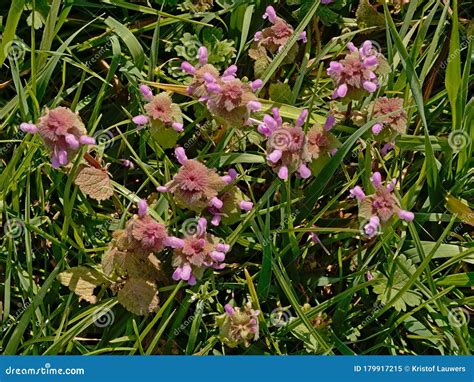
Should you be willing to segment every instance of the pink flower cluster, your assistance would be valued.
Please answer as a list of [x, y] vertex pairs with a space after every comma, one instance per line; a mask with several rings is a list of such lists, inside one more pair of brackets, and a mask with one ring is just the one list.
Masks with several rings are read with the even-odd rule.
[[185, 236], [181, 238], [169, 235], [165, 226], [154, 219], [148, 214], [148, 206], [145, 200], [140, 200], [138, 204], [138, 213], [128, 223], [123, 235], [121, 251], [126, 250], [131, 254], [146, 255], [150, 253], [158, 253], [169, 247], [173, 252], [172, 264], [175, 269], [172, 279], [187, 281], [190, 285], [194, 285], [197, 279], [201, 278], [206, 268], [219, 270], [224, 268], [225, 254], [230, 250], [230, 246], [222, 242], [216, 237], [207, 232], [207, 222], [205, 218], [199, 218], [195, 232], [185, 232]]
[[[212, 216], [211, 224], [216, 225], [220, 223], [222, 212], [225, 208], [225, 201], [233, 202], [228, 198], [220, 198], [219, 194], [226, 186], [231, 184], [235, 179], [237, 175], [236, 171], [232, 169], [227, 175], [220, 177], [215, 170], [208, 168], [199, 161], [192, 159], [188, 159], [185, 150], [178, 146], [175, 150], [175, 155], [178, 161], [182, 166], [172, 180], [165, 185], [157, 188], [158, 192], [172, 192], [179, 206], [198, 212], [200, 212], [207, 207]], [[239, 207], [244, 211], [249, 211], [253, 206], [250, 201], [240, 200]], [[228, 195], [225, 192], [223, 196]]]
[[67, 165], [79, 149], [81, 145], [94, 145], [96, 140], [88, 135], [84, 125], [78, 114], [65, 107], [58, 107], [51, 110], [47, 109], [36, 125], [31, 123], [22, 123], [19, 128], [25, 132], [34, 134], [38, 133], [46, 146], [50, 152], [52, 165], [54, 169]]
[[407, 126], [407, 115], [403, 107], [403, 98], [394, 97], [396, 98], [379, 97], [372, 103], [370, 107], [373, 119], [382, 119], [372, 126], [372, 132], [376, 135], [382, 134], [393, 141], [397, 135], [405, 133]]
[[219, 239], [207, 232], [207, 220], [201, 217], [198, 221], [198, 227], [193, 235], [187, 234], [183, 239], [179, 239], [179, 244], [174, 248], [172, 263], [175, 270], [172, 276], [174, 280], [182, 280], [186, 281], [191, 285], [195, 285], [197, 279], [201, 278], [205, 269], [210, 268], [218, 270], [222, 269], [226, 266], [223, 262], [225, 259], [225, 255], [230, 249], [229, 245], [219, 241]]
[[260, 110], [261, 105], [254, 93], [258, 89], [262, 86], [262, 80], [257, 80], [250, 82], [243, 82], [235, 76], [237, 72], [237, 66], [232, 65], [226, 69], [221, 76], [218, 70], [212, 65], [208, 63], [208, 53], [205, 47], [199, 48], [199, 63], [196, 67], [187, 62], [183, 62], [181, 66], [182, 70], [194, 76], [187, 90], [189, 95], [205, 103], [210, 112], [224, 123], [237, 126], [246, 124], [250, 117], [250, 113]]
[[[267, 19], [273, 25], [255, 33], [254, 40], [262, 47], [272, 53], [274, 53], [281, 50], [288, 40], [294, 33], [293, 27], [284, 20], [277, 16], [275, 9], [271, 6], [268, 6], [263, 16], [263, 19]], [[305, 42], [307, 41], [306, 32], [302, 32], [297, 39]]]
[[382, 178], [380, 172], [374, 172], [371, 177], [371, 181], [376, 193], [366, 196], [361, 187], [357, 186], [350, 190], [350, 196], [356, 198], [359, 204], [359, 217], [363, 219], [366, 223], [363, 227], [364, 233], [370, 238], [374, 237], [382, 226], [396, 213], [400, 219], [410, 222], [415, 218], [412, 212], [401, 209], [399, 201], [393, 192], [398, 180], [393, 179], [384, 186], [382, 183]]
[[277, 173], [279, 178], [283, 180], [288, 179], [289, 174], [296, 171], [300, 177], [307, 178], [311, 176], [311, 172], [306, 164], [312, 159], [307, 149], [307, 143], [305, 134], [302, 128], [308, 115], [308, 111], [304, 108], [294, 125], [284, 122], [281, 116], [278, 108], [272, 108], [272, 116], [268, 115], [264, 115], [263, 121], [258, 127], [258, 131], [267, 138], [267, 162]]
[[234, 307], [230, 304], [224, 305], [225, 313], [216, 319], [217, 324], [219, 327], [221, 340], [230, 347], [235, 347], [242, 343], [246, 347], [250, 347], [250, 341], [256, 341], [259, 337], [259, 325], [258, 318], [260, 311], [252, 308], [251, 302], [247, 302], [243, 307]]
[[349, 42], [347, 46], [350, 52], [342, 59], [338, 61], [331, 61], [327, 73], [332, 79], [335, 86], [335, 90], [332, 95], [334, 99], [341, 98], [357, 99], [368, 93], [374, 93], [379, 86], [378, 70], [382, 56], [373, 46], [372, 41], [366, 40], [359, 49], [355, 47], [353, 43]]
[[179, 132], [183, 132], [183, 120], [181, 110], [177, 104], [173, 103], [171, 97], [165, 92], [159, 93], [158, 95], [154, 95], [150, 88], [146, 85], [140, 85], [140, 91], [144, 98], [148, 102], [144, 107], [147, 115], [138, 115], [133, 118], [133, 122], [140, 127], [141, 127], [149, 123], [154, 127], [158, 127], [162, 126], [166, 127], [170, 127]]
[[125, 231], [129, 241], [136, 250], [147, 253], [150, 252], [160, 252], [166, 248], [171, 248], [173, 249], [182, 245], [181, 240], [173, 236], [168, 235], [166, 228], [163, 224], [159, 223], [148, 214], [148, 209], [147, 202], [143, 199], [138, 202], [138, 215], [130, 220]]

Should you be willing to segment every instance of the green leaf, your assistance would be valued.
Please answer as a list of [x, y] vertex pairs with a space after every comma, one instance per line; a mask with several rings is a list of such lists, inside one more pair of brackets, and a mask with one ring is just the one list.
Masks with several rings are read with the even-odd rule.
[[461, 273], [449, 275], [441, 278], [436, 279], [435, 281], [437, 285], [446, 286], [469, 287], [474, 286], [474, 272], [469, 272], [467, 273]]
[[127, 27], [113, 18], [109, 16], [104, 22], [108, 26], [121, 38], [128, 48], [133, 58], [134, 64], [140, 71], [142, 69], [145, 61], [145, 57], [143, 49], [141, 45], [137, 39], [130, 31]]
[[459, 90], [462, 83], [461, 80], [461, 50], [459, 40], [458, 9], [457, 0], [453, 0], [453, 6], [451, 32], [449, 47], [449, 55], [447, 59], [448, 64], [446, 69], [445, 84], [447, 90], [449, 101], [450, 101], [453, 120], [453, 130], [459, 129], [460, 125], [460, 110], [458, 110], [457, 99], [459, 94]]
[[[385, 267], [387, 276], [379, 272], [373, 274], [376, 282], [373, 288], [374, 292], [378, 295], [378, 300], [385, 304], [389, 302], [397, 293], [401, 291], [410, 278], [397, 264]], [[406, 290], [394, 304], [393, 307], [398, 311], [405, 311], [407, 306], [417, 306], [421, 301], [421, 296], [419, 292], [408, 290]], [[405, 255], [401, 255], [397, 258], [411, 274], [415, 273], [416, 267], [412, 264], [411, 260], [408, 260]]]
[[439, 182], [436, 161], [430, 139], [428, 124], [426, 119], [424, 103], [421, 86], [412, 61], [402, 40], [397, 31], [386, 2], [383, 3], [386, 21], [389, 30], [402, 61], [407, 77], [410, 83], [410, 87], [419, 112], [424, 129], [425, 141], [425, 149], [427, 173], [428, 188], [431, 205], [432, 207], [436, 206], [441, 202], [443, 193]]
[[12, 42], [15, 36], [16, 29], [22, 14], [24, 6], [24, 0], [13, 0], [10, 7], [4, 31], [3, 30], [2, 40], [0, 46], [0, 66], [2, 66], [5, 61], [7, 55], [11, 46], [11, 42]]
[[270, 98], [273, 101], [281, 103], [290, 104], [292, 103], [292, 94], [290, 86], [286, 83], [285, 83], [278, 82], [270, 84], [269, 90]]

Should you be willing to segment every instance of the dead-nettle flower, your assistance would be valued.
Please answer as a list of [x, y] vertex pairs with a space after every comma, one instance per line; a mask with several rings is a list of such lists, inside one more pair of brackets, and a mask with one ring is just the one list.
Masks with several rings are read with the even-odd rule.
[[219, 176], [214, 169], [210, 169], [200, 162], [196, 160], [191, 160], [187, 158], [185, 150], [178, 146], [175, 150], [175, 155], [179, 162], [182, 166], [173, 179], [165, 185], [157, 188], [158, 192], [171, 192], [180, 206], [199, 212], [206, 208], [211, 213], [212, 217], [211, 223], [216, 226], [220, 224], [221, 217], [225, 217], [234, 211], [234, 206], [238, 205], [241, 210], [248, 211], [252, 209], [253, 203], [246, 201], [242, 194], [237, 192], [235, 187], [230, 189], [220, 195], [221, 191], [228, 185], [232, 183], [237, 176], [237, 172], [233, 169], [229, 170], [227, 175]]
[[[263, 19], [267, 19], [273, 25], [255, 33], [254, 40], [259, 46], [264, 48], [271, 53], [275, 53], [281, 50], [288, 40], [294, 33], [293, 27], [284, 20], [278, 16], [272, 6], [268, 6], [263, 16]], [[297, 39], [306, 42], [306, 32], [302, 32]]]
[[52, 165], [55, 169], [68, 164], [71, 159], [77, 152], [81, 145], [91, 145], [95, 144], [94, 138], [88, 136], [84, 125], [78, 114], [65, 107], [58, 107], [50, 110], [48, 108], [39, 120], [37, 125], [29, 123], [22, 123], [19, 128], [25, 132], [34, 134], [38, 133], [46, 146], [50, 152]]
[[415, 218], [412, 212], [404, 210], [400, 207], [400, 202], [393, 193], [397, 180], [393, 179], [387, 182], [383, 186], [380, 172], [374, 172], [371, 177], [371, 181], [376, 193], [366, 196], [361, 187], [357, 186], [350, 190], [350, 196], [358, 199], [359, 209], [359, 218], [363, 219], [365, 223], [363, 227], [364, 233], [370, 238], [374, 237], [382, 226], [389, 221], [391, 217], [395, 214], [401, 219], [410, 222]]
[[199, 48], [199, 64], [195, 67], [188, 62], [183, 62], [181, 66], [182, 70], [194, 76], [192, 82], [188, 87], [187, 92], [195, 98], [206, 104], [210, 112], [214, 114], [222, 123], [233, 125], [241, 125], [246, 124], [250, 117], [250, 113], [260, 110], [261, 106], [254, 93], [258, 89], [262, 86], [262, 81], [258, 80], [251, 82], [244, 82], [236, 78], [237, 66], [233, 65], [226, 69], [221, 76], [218, 70], [213, 66], [207, 63], [208, 59], [207, 49], [204, 47]]
[[160, 93], [154, 96], [150, 88], [145, 85], [141, 85], [140, 90], [144, 98], [148, 102], [144, 107], [146, 114], [144, 115], [137, 115], [132, 120], [137, 126], [142, 127], [149, 123], [154, 128], [162, 128], [160, 127], [172, 128], [178, 132], [183, 132], [183, 119], [180, 107], [177, 104], [173, 103], [169, 94], [165, 92]]
[[191, 285], [195, 285], [197, 279], [200, 279], [207, 268], [219, 270], [225, 268], [225, 255], [230, 249], [229, 245], [222, 242], [218, 238], [206, 232], [207, 222], [205, 218], [200, 218], [198, 222], [199, 228], [194, 235], [186, 235], [175, 248], [173, 252], [172, 265], [176, 268], [172, 277], [175, 280], [182, 280], [186, 281]]
[[298, 175], [303, 178], [307, 178], [311, 176], [311, 172], [307, 165], [312, 159], [307, 147], [307, 139], [302, 127], [308, 115], [308, 111], [304, 108], [294, 125], [288, 123], [283, 121], [278, 108], [272, 108], [272, 116], [268, 115], [264, 115], [263, 121], [258, 127], [258, 131], [262, 134], [267, 137], [267, 163], [277, 172], [279, 179], [286, 180], [292, 172], [297, 171]]
[[138, 205], [138, 214], [134, 215], [126, 224], [125, 229], [114, 231], [112, 240], [102, 259], [102, 269], [105, 275], [115, 282], [113, 287], [118, 296], [118, 300], [126, 309], [135, 314], [144, 315], [159, 310], [159, 301], [157, 283], [168, 282], [168, 277], [161, 267], [161, 262], [156, 255], [166, 248], [174, 249], [183, 245], [181, 239], [168, 235], [164, 225], [154, 220], [148, 213], [148, 206], [145, 200], [139, 200]]
[[331, 61], [327, 73], [332, 79], [336, 88], [333, 94], [333, 98], [348, 99], [359, 99], [369, 93], [374, 93], [379, 86], [379, 76], [382, 63], [386, 59], [373, 46], [371, 41], [366, 40], [358, 50], [353, 43], [348, 43], [348, 48], [350, 52], [342, 59], [338, 61]]
[[226, 185], [226, 179], [218, 175], [216, 171], [208, 168], [199, 161], [188, 159], [183, 148], [177, 147], [175, 150], [175, 155], [179, 162], [182, 166], [173, 179], [165, 185], [157, 188], [158, 192], [172, 192], [179, 206], [198, 212], [202, 211], [205, 207], [218, 207], [222, 203], [218, 198], [218, 194]]
[[395, 98], [379, 97], [368, 106], [373, 119], [383, 118], [372, 126], [372, 132], [384, 139], [393, 141], [397, 136], [406, 132], [407, 126], [407, 115], [403, 107], [403, 98]]
[[258, 317], [261, 311], [253, 309], [250, 300], [242, 308], [238, 307], [234, 307], [230, 304], [224, 305], [225, 313], [216, 318], [216, 323], [219, 328], [221, 341], [230, 347], [235, 347], [242, 344], [246, 347], [250, 347], [250, 342], [258, 340], [259, 336], [259, 324]]
[[145, 253], [155, 252], [154, 253], [160, 252], [167, 247], [170, 248], [174, 248], [179, 239], [168, 235], [166, 228], [163, 224], [159, 223], [148, 214], [148, 206], [146, 201], [142, 199], [138, 203], [138, 215], [136, 215], [128, 222], [124, 233], [127, 237], [130, 244], [130, 248]]
[[312, 128], [308, 131], [306, 135], [307, 139], [307, 150], [313, 160], [321, 157], [325, 155], [334, 155], [338, 148], [340, 144], [339, 140], [330, 132], [332, 128], [336, 123], [335, 117], [333, 115], [329, 115], [324, 125], [318, 124], [320, 123], [315, 123]]

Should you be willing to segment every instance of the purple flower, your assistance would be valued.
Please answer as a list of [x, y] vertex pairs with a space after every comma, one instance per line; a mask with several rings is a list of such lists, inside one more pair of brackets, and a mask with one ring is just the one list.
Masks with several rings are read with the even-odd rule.
[[30, 133], [33, 134], [37, 133], [38, 129], [35, 124], [29, 123], [21, 123], [20, 126], [20, 130], [21, 130], [26, 133]]
[[134, 117], [133, 116], [132, 120], [137, 126], [142, 127], [148, 123], [149, 122], [149, 118], [147, 116], [143, 115], [138, 115]]
[[153, 93], [151, 89], [146, 85], [142, 84], [143, 85], [140, 85], [139, 89], [145, 100], [150, 101], [153, 97]]
[[263, 19], [267, 19], [267, 17], [269, 21], [274, 24], [277, 20], [277, 16], [275, 11], [273, 7], [271, 6], [267, 6], [266, 11], [263, 16]]
[[397, 180], [393, 179], [383, 184], [380, 172], [374, 172], [370, 179], [375, 191], [373, 194], [365, 195], [361, 187], [357, 186], [350, 190], [350, 195], [358, 200], [359, 206], [359, 217], [366, 222], [363, 228], [364, 233], [370, 237], [374, 237], [382, 226], [386, 224], [395, 214], [401, 219], [407, 221], [411, 221], [415, 218], [412, 212], [403, 210], [400, 206], [400, 202], [393, 193]]
[[301, 128], [308, 116], [308, 112], [305, 108], [297, 119], [294, 126], [283, 122], [278, 109], [272, 109], [273, 116], [265, 115], [262, 122], [258, 127], [258, 131], [267, 138], [267, 162], [277, 173], [279, 178], [283, 180], [287, 179], [290, 173], [296, 171], [301, 178], [307, 178], [311, 176], [311, 172], [307, 165], [311, 158], [307, 148], [307, 140], [305, 134]]
[[333, 98], [343, 98], [347, 97], [353, 99], [358, 99], [365, 94], [375, 92], [379, 85], [378, 76], [378, 71], [380, 63], [383, 57], [372, 45], [371, 41], [365, 41], [360, 49], [355, 48], [353, 44], [349, 42], [348, 47], [350, 52], [342, 60], [331, 62], [327, 70], [327, 74], [331, 77], [334, 83], [335, 89], [333, 93]]
[[144, 217], [147, 213], [148, 209], [148, 205], [146, 200], [142, 199], [140, 199], [138, 203], [138, 214], [140, 217]]
[[260, 110], [261, 106], [254, 92], [258, 90], [263, 84], [261, 80], [256, 80], [252, 82], [243, 82], [235, 76], [238, 69], [236, 65], [231, 65], [225, 70], [221, 76], [219, 72], [214, 66], [207, 63], [207, 50], [204, 46], [199, 49], [199, 64], [195, 67], [187, 62], [182, 63], [181, 68], [186, 72], [194, 76], [187, 90], [188, 94], [206, 104], [209, 110], [221, 123], [239, 127], [245, 125], [249, 119], [251, 113]]
[[197, 212], [211, 205], [219, 205], [218, 193], [225, 187], [226, 183], [214, 170], [209, 169], [197, 160], [189, 160], [183, 148], [179, 147], [175, 149], [175, 155], [182, 166], [178, 172], [170, 182], [164, 187], [162, 185], [159, 189], [160, 192], [172, 192], [179, 205]]
[[258, 318], [260, 311], [252, 309], [252, 303], [248, 302], [242, 307], [234, 307], [227, 303], [224, 308], [225, 312], [222, 316], [217, 317], [216, 322], [220, 330], [220, 337], [223, 343], [224, 343], [230, 347], [235, 347], [241, 344], [248, 348], [251, 341], [256, 341], [259, 337], [259, 325]]
[[248, 201], [241, 201], [239, 204], [240, 208], [244, 211], [250, 211], [253, 207], [253, 203]]
[[222, 262], [225, 260], [225, 254], [231, 249], [228, 245], [219, 242], [217, 238], [206, 232], [206, 228], [207, 222], [203, 219], [199, 219], [200, 228], [196, 230], [195, 234], [191, 235], [186, 235], [182, 240], [182, 245], [174, 249], [173, 254], [172, 264], [175, 270], [172, 276], [174, 280], [182, 280], [187, 281], [190, 285], [194, 285], [197, 279], [201, 278], [205, 269], [212, 268], [217, 270], [221, 269], [226, 265]]
[[169, 94], [163, 92], [147, 98], [148, 102], [144, 107], [147, 115], [140, 115], [133, 118], [133, 122], [140, 126], [150, 123], [153, 128], [161, 128], [159, 127], [171, 128], [178, 132], [183, 131], [183, 121], [181, 109], [177, 104], [173, 103]]
[[364, 225], [364, 233], [370, 238], [374, 237], [377, 233], [378, 229], [380, 225], [380, 219], [377, 217], [379, 216], [372, 216], [370, 219], [368, 224]]
[[81, 145], [90, 145], [95, 144], [94, 138], [87, 136], [87, 132], [78, 114], [65, 107], [58, 107], [52, 110], [47, 109], [36, 125], [29, 123], [21, 123], [20, 128], [23, 132], [34, 133], [38, 133], [42, 139], [45, 145], [50, 151], [52, 166], [56, 168], [67, 165], [71, 157], [76, 154]]
[[380, 135], [381, 139], [387, 139], [393, 142], [398, 135], [406, 133], [407, 125], [407, 115], [403, 107], [403, 98], [394, 97], [396, 98], [379, 97], [368, 106], [373, 119], [378, 119], [379, 121], [372, 126], [372, 132], [376, 135]]

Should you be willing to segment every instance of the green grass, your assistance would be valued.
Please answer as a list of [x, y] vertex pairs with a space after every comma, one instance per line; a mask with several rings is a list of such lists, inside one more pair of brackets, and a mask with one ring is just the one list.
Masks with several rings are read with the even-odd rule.
[[[399, 11], [386, 4], [377, 8], [386, 23], [370, 27], [358, 26], [355, 17], [358, 1], [345, 1], [336, 24], [324, 25], [326, 5], [311, 1], [273, 3], [278, 13], [294, 27], [296, 32], [260, 76], [267, 86], [258, 93], [265, 111], [278, 104], [284, 118], [295, 120], [303, 108], [311, 109], [311, 121], [324, 121], [328, 113], [333, 88], [325, 68], [345, 50], [346, 42], [376, 41], [392, 66], [382, 93], [403, 97], [410, 122], [407, 133], [397, 138], [395, 150], [382, 159], [369, 131], [374, 120], [359, 127], [346, 120], [333, 130], [343, 146], [307, 180], [292, 178], [284, 183], [265, 165], [264, 144], [256, 144], [234, 129], [219, 131], [202, 105], [185, 95], [182, 77], [171, 68], [183, 60], [174, 47], [190, 48], [180, 40], [187, 31], [204, 39], [213, 29], [222, 28], [222, 38], [233, 42], [234, 55], [224, 56], [221, 68], [236, 62], [239, 77], [255, 78], [248, 52], [254, 33], [267, 25], [260, 17], [270, 1], [215, 1], [212, 10], [200, 13], [178, 8], [173, 2], [81, 1], [12, 1], [0, 21], [2, 40], [0, 44], [0, 148], [0, 351], [5, 354], [202, 354], [368, 354], [469, 354], [473, 351], [472, 324], [474, 275], [472, 142], [474, 138], [474, 110], [472, 62], [474, 26], [469, 2], [424, 0], [408, 4]], [[171, 150], [161, 148], [146, 129], [137, 130], [130, 117], [140, 113], [142, 101], [137, 87], [143, 82], [174, 91], [173, 98], [183, 108], [185, 130], [178, 143], [189, 146], [188, 153], [224, 173], [231, 166], [239, 171], [239, 186], [256, 207], [234, 224], [213, 228], [213, 233], [232, 246], [224, 271], [207, 271], [195, 287], [173, 281], [159, 286], [160, 309], [149, 316], [135, 316], [123, 308], [109, 289], [98, 290], [99, 301], [95, 304], [84, 302], [57, 281], [57, 274], [77, 265], [98, 266], [115, 230], [121, 228], [134, 213], [137, 200], [151, 196], [151, 215], [177, 236], [183, 223], [195, 214], [177, 207], [169, 197], [155, 193], [155, 188], [171, 179], [179, 168]], [[100, 204], [85, 196], [72, 181], [83, 156], [78, 154], [70, 169], [54, 170], [40, 138], [20, 132], [20, 122], [37, 121], [45, 107], [52, 108], [62, 105], [79, 112], [90, 135], [99, 134], [108, 138], [93, 154], [109, 164], [115, 190], [114, 197]], [[373, 163], [391, 178], [397, 178], [403, 207], [416, 213], [413, 223], [396, 222], [371, 241], [361, 237], [356, 203], [347, 194], [356, 184], [368, 186]], [[231, 298], [239, 305], [249, 298], [259, 311], [260, 338], [248, 347], [231, 348], [221, 344], [215, 318]], [[269, 83], [288, 83], [291, 94], [283, 99], [270, 99]], [[302, 31], [307, 31], [308, 43], [302, 44], [294, 62], [283, 62]], [[385, 281], [388, 297], [382, 303], [374, 289]], [[132, 159], [136, 169], [126, 171], [119, 163], [122, 158]], [[317, 232], [324, 247], [311, 241], [308, 232]], [[400, 308], [416, 295], [417, 303]], [[365, 278], [368, 271], [378, 276], [373, 281]], [[353, 104], [353, 109], [361, 108], [367, 100]], [[164, 251], [163, 262], [172, 256]]]

